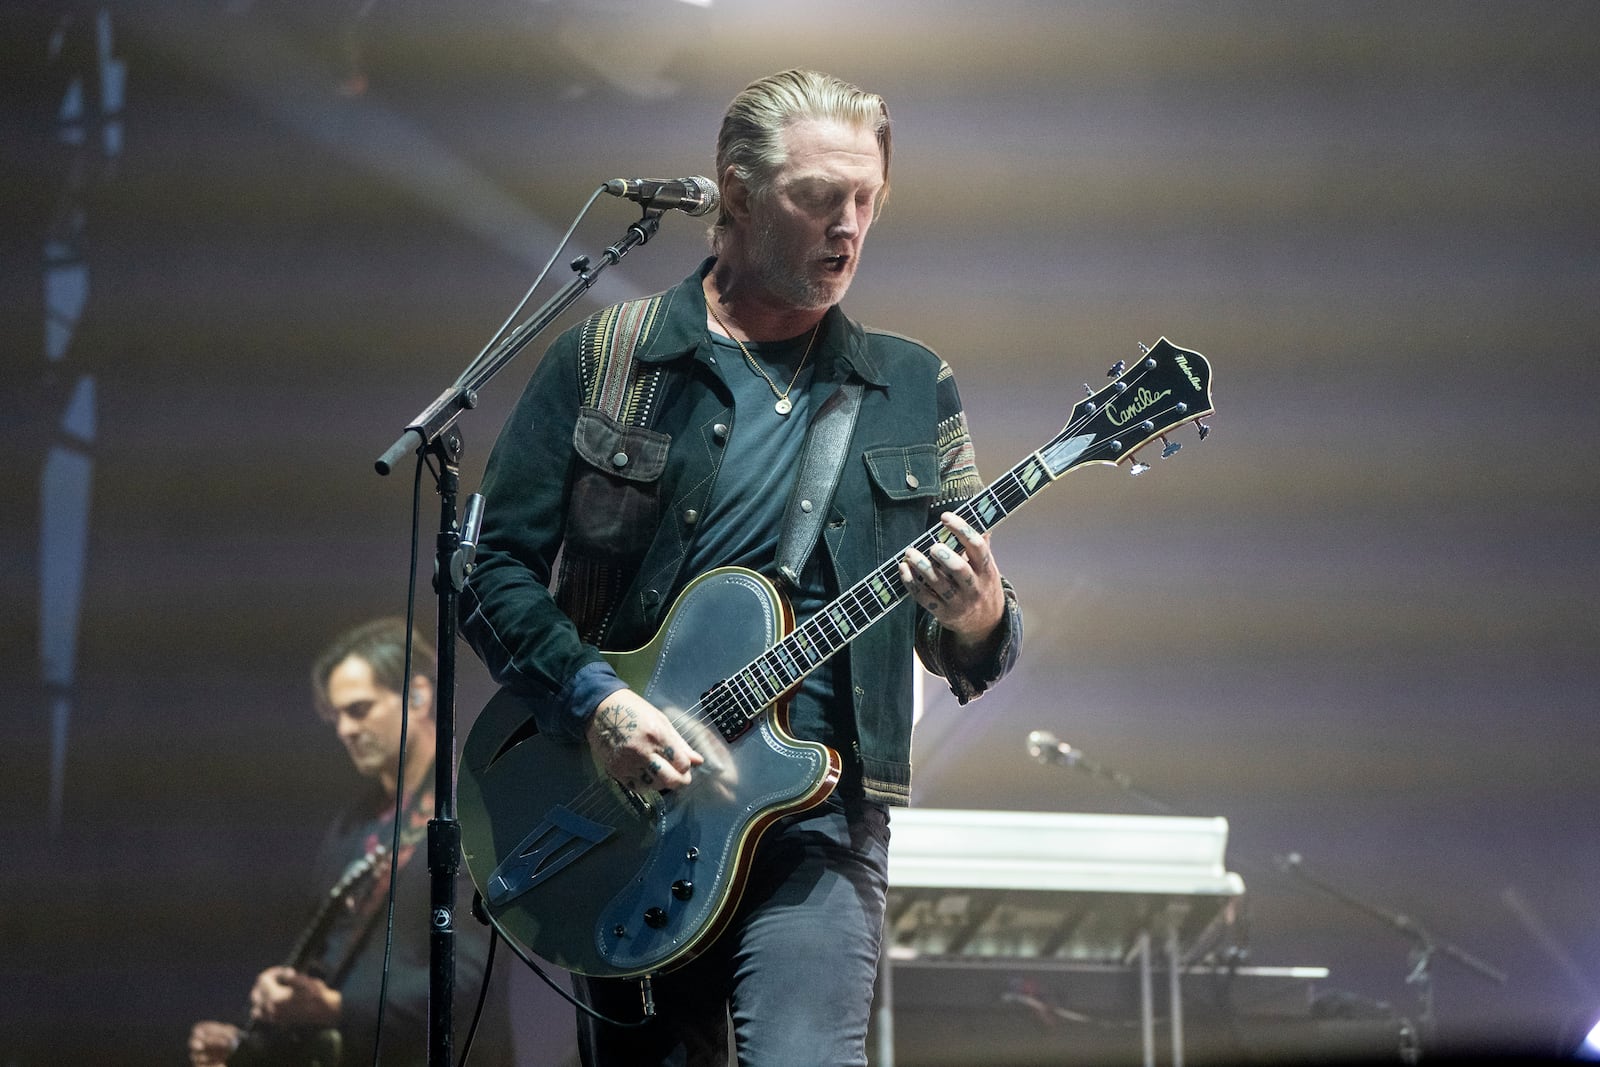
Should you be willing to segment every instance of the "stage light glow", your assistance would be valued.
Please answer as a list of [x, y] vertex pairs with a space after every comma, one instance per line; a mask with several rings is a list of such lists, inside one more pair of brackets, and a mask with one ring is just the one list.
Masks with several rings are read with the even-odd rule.
[[1576, 1058], [1584, 1060], [1600, 1061], [1600, 1020], [1597, 1020], [1594, 1025], [1588, 1032], [1584, 1040], [1576, 1052]]

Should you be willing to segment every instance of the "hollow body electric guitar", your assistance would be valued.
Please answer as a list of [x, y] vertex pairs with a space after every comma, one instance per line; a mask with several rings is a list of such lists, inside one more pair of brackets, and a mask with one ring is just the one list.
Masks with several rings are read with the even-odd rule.
[[[681, 733], [706, 759], [688, 787], [667, 793], [628, 791], [604, 774], [587, 745], [540, 735], [521, 699], [504, 688], [485, 706], [463, 747], [457, 793], [465, 862], [500, 932], [550, 963], [592, 977], [632, 977], [653, 974], [686, 962], [723, 930], [741, 895], [749, 861], [761, 832], [783, 816], [814, 807], [829, 796], [840, 775], [840, 757], [827, 747], [789, 735], [784, 697], [802, 678], [907, 598], [897, 570], [902, 551], [792, 631], [789, 610], [776, 588], [761, 575], [741, 568], [719, 568], [695, 578], [677, 597], [655, 637], [637, 651], [605, 654], [622, 680], [668, 714]], [[1199, 419], [1212, 413], [1209, 363], [1163, 338], [1130, 368], [1119, 362], [1108, 374], [1116, 380], [1077, 404], [1067, 425], [1054, 438], [954, 511], [980, 532], [989, 530], [1070, 469], [1131, 459], [1133, 474], [1148, 468], [1133, 453], [1158, 437], [1165, 456], [1179, 449], [1164, 434]], [[959, 552], [961, 547], [941, 524], [912, 543], [924, 553], [937, 541]]]

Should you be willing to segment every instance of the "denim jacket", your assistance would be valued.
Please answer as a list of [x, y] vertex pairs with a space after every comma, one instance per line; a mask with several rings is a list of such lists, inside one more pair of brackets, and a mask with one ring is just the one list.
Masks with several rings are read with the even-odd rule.
[[[487, 502], [475, 567], [462, 597], [462, 632], [497, 681], [530, 701], [539, 730], [579, 739], [597, 702], [623, 685], [598, 650], [639, 648], [651, 639], [679, 591], [696, 575], [683, 573], [689, 546], [711, 497], [736, 414], [708, 335], [701, 282], [712, 260], [663, 296], [634, 353], [644, 386], [631, 395], [627, 417], [615, 420], [593, 406], [596, 390], [583, 365], [585, 346], [608, 311], [598, 313], [553, 341], [503, 429], [488, 461], [482, 487]], [[937, 515], [982, 489], [955, 384], [947, 365], [918, 341], [859, 326], [834, 306], [823, 319], [810, 401], [813, 411], [845, 380], [864, 385], [859, 416], [816, 551], [826, 552], [838, 588], [844, 589], [899, 552], [937, 522]], [[915, 603], [902, 603], [846, 648], [858, 751], [853, 754], [867, 796], [902, 805], [910, 798], [913, 648], [930, 672], [946, 678], [961, 704], [977, 697], [1009, 670], [1021, 647], [1022, 621], [1014, 591], [1005, 583], [1006, 609], [993, 657], [975, 670], [955, 670], [940, 625]], [[591, 565], [556, 570], [558, 554]], [[585, 610], [603, 601], [604, 614]]]

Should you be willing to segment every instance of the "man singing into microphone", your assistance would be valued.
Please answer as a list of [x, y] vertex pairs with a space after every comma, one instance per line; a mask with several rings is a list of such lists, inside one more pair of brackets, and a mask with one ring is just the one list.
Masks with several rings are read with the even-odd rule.
[[[824, 804], [779, 820], [760, 837], [741, 899], [721, 934], [687, 963], [653, 978], [656, 1018], [628, 1029], [579, 1017], [585, 1064], [726, 1064], [732, 1046], [741, 1065], [862, 1064], [884, 913], [889, 807], [909, 799], [913, 652], [966, 703], [1005, 675], [1021, 647], [1021, 615], [987, 539], [951, 511], [982, 487], [951, 368], [921, 343], [854, 323], [838, 307], [858, 267], [865, 238], [888, 192], [891, 123], [883, 99], [827, 75], [794, 69], [751, 83], [728, 107], [715, 148], [720, 210], [711, 234], [712, 257], [668, 293], [602, 311], [553, 342], [491, 453], [482, 487], [488, 503], [475, 570], [463, 598], [463, 632], [499, 682], [527, 699], [541, 733], [589, 744], [604, 773], [633, 794], [686, 789], [727, 772], [702, 739], [624, 684], [597, 649], [635, 649], [648, 642], [687, 583], [715, 568], [736, 565], [763, 573], [784, 591], [800, 623], [939, 523], [951, 542], [900, 556], [897, 574], [915, 605], [894, 608], [789, 693], [787, 727], [797, 737], [823, 742], [841, 755], [840, 783]], [[577, 978], [578, 995], [608, 1018], [639, 1019], [639, 982]]]

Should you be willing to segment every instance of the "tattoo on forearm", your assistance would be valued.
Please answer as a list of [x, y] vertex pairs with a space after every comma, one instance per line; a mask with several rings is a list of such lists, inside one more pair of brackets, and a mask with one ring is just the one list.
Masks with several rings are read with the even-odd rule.
[[599, 737], [609, 746], [615, 748], [621, 746], [637, 727], [637, 717], [622, 703], [603, 704], [596, 714], [596, 723]]

